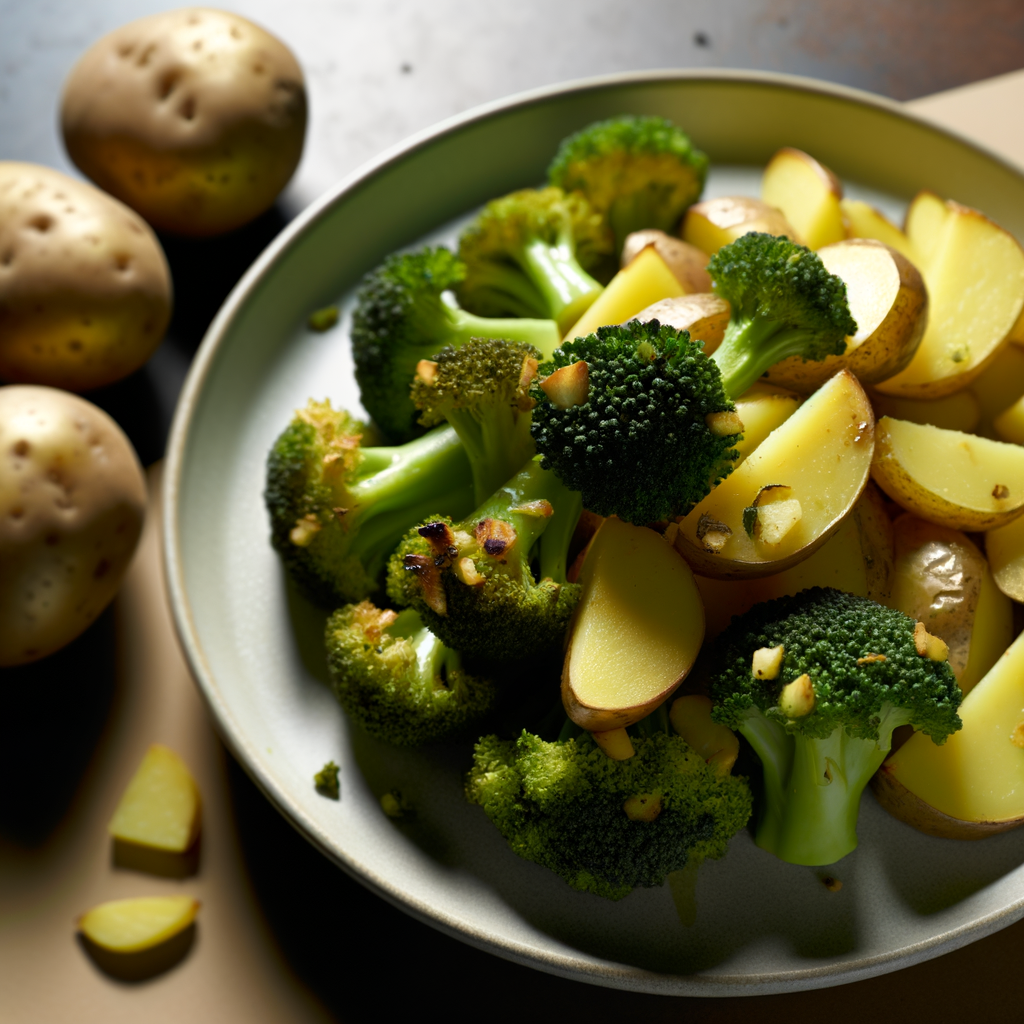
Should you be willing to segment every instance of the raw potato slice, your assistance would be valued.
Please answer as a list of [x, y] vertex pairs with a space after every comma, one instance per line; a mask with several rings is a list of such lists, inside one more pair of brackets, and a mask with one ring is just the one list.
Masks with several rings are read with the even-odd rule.
[[623, 268], [633, 261], [646, 247], [653, 246], [676, 277], [686, 294], [709, 293], [713, 286], [706, 268], [708, 256], [699, 248], [657, 229], [646, 229], [632, 233], [626, 237], [621, 256], [621, 264]]
[[844, 281], [851, 313], [858, 326], [856, 334], [847, 338], [846, 352], [815, 361], [792, 357], [771, 368], [766, 379], [770, 382], [805, 393], [813, 391], [841, 368], [848, 368], [864, 384], [885, 380], [909, 365], [923, 337], [928, 317], [928, 297], [920, 274], [914, 265], [898, 252], [873, 239], [851, 239], [824, 247], [817, 252], [827, 270]]
[[[673, 542], [698, 574], [721, 579], [751, 578], [779, 573], [810, 555], [837, 530], [866, 485], [874, 447], [874, 419], [868, 398], [852, 373], [841, 370], [779, 427], [737, 468], [683, 519]], [[778, 545], [760, 545], [744, 528], [744, 511], [753, 506], [762, 489], [774, 485], [788, 486], [801, 505], [801, 519]]]
[[154, 744], [149, 749], [127, 787], [109, 824], [108, 831], [113, 838], [153, 848], [174, 852], [185, 852], [195, 840], [200, 828], [201, 804], [199, 789], [187, 767], [177, 754], [165, 746]]
[[915, 734], [886, 761], [871, 782], [877, 798], [891, 814], [927, 834], [956, 839], [977, 839], [1024, 824], [1024, 634], [1020, 635], [990, 671], [965, 698], [959, 710], [964, 727], [939, 747], [923, 734]]
[[843, 198], [840, 205], [848, 237], [874, 239], [896, 250], [914, 264], [917, 258], [906, 235], [881, 212], [865, 202]]
[[192, 897], [183, 895], [164, 896], [123, 899], [100, 904], [83, 914], [78, 921], [79, 929], [90, 941], [107, 950], [118, 953], [135, 953], [155, 947], [170, 939], [193, 923], [201, 904]]
[[1001, 592], [1016, 601], [1024, 603], [1024, 515], [1005, 526], [991, 530], [985, 534], [986, 552], [995, 582]]
[[846, 237], [841, 208], [842, 186], [834, 174], [807, 153], [793, 148], [783, 148], [772, 157], [765, 170], [762, 183], [761, 197], [764, 202], [779, 209], [796, 231], [796, 240], [814, 250], [839, 241]]
[[945, 429], [966, 432], [974, 432], [981, 418], [981, 409], [977, 398], [970, 388], [938, 399], [909, 399], [871, 393], [871, 399], [877, 419], [886, 416], [921, 424], [928, 424]]
[[1024, 511], [1024, 448], [955, 431], [884, 417], [878, 423], [872, 476], [885, 492], [905, 509], [933, 522], [959, 530], [980, 531], [1007, 524]]
[[704, 609], [690, 569], [673, 547], [654, 531], [611, 518], [604, 521], [592, 541], [579, 577], [583, 590], [571, 633], [562, 676], [562, 699], [568, 716], [583, 728], [597, 732], [624, 727], [646, 716], [670, 696], [693, 665], [704, 638]]
[[601, 326], [624, 323], [651, 304], [660, 300], [685, 295], [684, 288], [653, 246], [648, 246], [630, 263], [616, 274], [607, 286], [565, 335], [566, 340], [589, 335]]
[[875, 386], [883, 393], [908, 397], [939, 397], [966, 387], [999, 351], [1024, 308], [1024, 253], [1015, 238], [977, 211], [948, 201], [944, 215], [935, 209], [935, 196], [914, 201], [908, 215], [908, 237], [920, 257], [918, 264], [927, 287], [930, 303], [927, 330], [913, 359], [905, 369]]
[[690, 207], [684, 219], [681, 234], [684, 241], [694, 245], [710, 256], [723, 246], [750, 232], [761, 232], [795, 238], [796, 232], [779, 210], [759, 200], [747, 197], [721, 197], [697, 203]]
[[658, 301], [636, 314], [636, 319], [645, 322], [655, 319], [676, 329], [688, 331], [692, 341], [703, 341], [705, 355], [711, 355], [721, 343], [730, 318], [730, 307], [726, 301], [711, 293], [699, 293]]

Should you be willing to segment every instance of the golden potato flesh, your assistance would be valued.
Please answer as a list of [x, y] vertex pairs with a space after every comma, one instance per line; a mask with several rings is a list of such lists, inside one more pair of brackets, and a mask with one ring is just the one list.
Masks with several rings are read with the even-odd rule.
[[183, 894], [115, 900], [95, 906], [80, 917], [78, 926], [83, 935], [98, 946], [115, 953], [130, 954], [153, 948], [167, 941], [192, 924], [200, 907], [199, 901]]
[[0, 378], [8, 382], [41, 384], [81, 391], [109, 384], [133, 372], [147, 360], [163, 338], [171, 307], [171, 281], [166, 259], [154, 233], [137, 214], [98, 189], [48, 168], [18, 162], [0, 162]]
[[796, 229], [795, 240], [815, 250], [840, 241], [846, 237], [841, 207], [842, 187], [834, 173], [808, 154], [800, 150], [786, 147], [778, 151], [766, 166], [762, 182], [761, 198], [767, 204], [780, 210], [786, 219]]
[[646, 229], [632, 233], [626, 237], [621, 256], [621, 264], [624, 268], [649, 245], [653, 245], [666, 264], [678, 279], [686, 294], [707, 293], [711, 291], [712, 283], [706, 268], [708, 256], [699, 248], [656, 229]]
[[791, 357], [771, 368], [766, 379], [771, 383], [806, 393], [814, 390], [841, 368], [847, 368], [866, 384], [889, 378], [909, 364], [922, 339], [927, 323], [928, 297], [920, 273], [903, 255], [879, 242], [868, 239], [850, 239], [819, 249], [818, 254], [827, 270], [845, 281], [851, 314], [858, 326], [857, 333], [847, 339], [846, 352], [817, 361]]
[[985, 536], [986, 553], [995, 581], [1001, 592], [1018, 602], [1024, 603], [1024, 515], [1004, 526], [988, 531]]
[[751, 232], [761, 232], [795, 238], [796, 232], [779, 210], [757, 199], [749, 197], [721, 197], [698, 202], [690, 207], [684, 219], [680, 234], [684, 241], [695, 246], [711, 256], [720, 248]]
[[1024, 447], [964, 433], [883, 417], [877, 423], [875, 457], [871, 469], [872, 477], [888, 495], [905, 509], [933, 522], [960, 530], [979, 531], [1006, 524], [1024, 512]]
[[921, 424], [928, 424], [945, 429], [974, 432], [981, 418], [981, 408], [977, 398], [970, 388], [943, 397], [932, 399], [901, 398], [885, 395], [872, 391], [870, 395], [877, 419], [886, 416]]
[[906, 235], [881, 212], [866, 202], [844, 198], [839, 202], [848, 237], [874, 239], [883, 243], [901, 253], [914, 264], [917, 257]]
[[36, 386], [16, 385], [0, 388], [0, 572], [0, 666], [27, 663], [46, 656], [74, 639], [94, 620], [115, 595], [140, 535], [146, 502], [145, 479], [131, 444], [111, 418], [92, 404], [67, 392]]
[[85, 53], [66, 80], [60, 118], [66, 147], [74, 163], [102, 188], [121, 199], [158, 228], [185, 235], [206, 236], [229, 231], [253, 219], [271, 205], [296, 168], [302, 152], [307, 118], [307, 103], [302, 69], [283, 42], [235, 13], [210, 9], [187, 8], [149, 16], [121, 27], [98, 41]]
[[1006, 344], [972, 382], [966, 393], [974, 397], [978, 404], [980, 418], [973, 431], [983, 436], [1021, 443], [1013, 437], [1002, 437], [996, 427], [996, 420], [1024, 396], [1024, 349], [1015, 344]]

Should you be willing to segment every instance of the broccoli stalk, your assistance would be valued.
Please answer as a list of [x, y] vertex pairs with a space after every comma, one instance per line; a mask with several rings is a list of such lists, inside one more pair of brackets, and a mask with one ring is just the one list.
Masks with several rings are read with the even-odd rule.
[[847, 336], [855, 334], [858, 327], [849, 312], [844, 281], [827, 271], [816, 253], [784, 237], [752, 232], [721, 248], [711, 259], [707, 267], [715, 292], [731, 304], [731, 318], [721, 345], [710, 357], [720, 369], [725, 392], [732, 398], [738, 397], [774, 364], [795, 355], [807, 361], [844, 353]]
[[698, 199], [703, 189], [708, 167], [707, 156], [693, 147], [687, 135], [667, 119], [651, 116], [623, 116], [592, 124], [562, 141], [548, 172], [549, 183], [570, 192], [577, 191], [583, 194], [595, 210], [604, 217], [614, 236], [614, 254], [621, 253], [626, 236], [633, 232], [648, 228], [674, 233], [686, 209]]
[[561, 337], [555, 321], [513, 318], [500, 319], [476, 316], [458, 307], [448, 293], [464, 280], [465, 265], [445, 248], [425, 248], [417, 252], [390, 256], [362, 281], [353, 318], [352, 341], [356, 377], [364, 408], [390, 439], [403, 442], [418, 434], [415, 409], [408, 392], [420, 360], [429, 359], [446, 346], [459, 347], [473, 337], [502, 338], [535, 346], [547, 357], [557, 346]]
[[485, 316], [543, 317], [555, 320], [563, 333], [571, 327], [602, 291], [602, 285], [584, 269], [595, 265], [611, 252], [611, 237], [601, 219], [581, 195], [569, 195], [556, 188], [522, 190], [489, 202], [460, 238], [459, 255], [466, 265], [466, 276], [456, 292], [463, 307]]
[[512, 742], [488, 735], [478, 742], [465, 787], [468, 801], [480, 805], [517, 854], [554, 871], [572, 887], [617, 901], [637, 887], [661, 886], [668, 874], [702, 859], [723, 857], [731, 837], [744, 826], [750, 815], [751, 797], [746, 781], [709, 763], [669, 730], [664, 708], [629, 729], [635, 754], [626, 760], [611, 760], [589, 735], [569, 723], [554, 743], [525, 731]]
[[494, 708], [499, 690], [493, 680], [470, 673], [461, 655], [446, 646], [424, 626], [418, 614], [410, 608], [401, 612], [381, 610], [366, 600], [334, 611], [325, 628], [328, 663], [334, 693], [350, 718], [376, 738], [393, 745], [412, 746], [456, 740], [480, 725]]
[[[903, 613], [833, 589], [815, 588], [760, 604], [735, 620], [717, 641], [710, 674], [713, 718], [744, 735], [762, 762], [765, 777], [755, 836], [757, 844], [788, 863], [817, 866], [833, 863], [857, 847], [856, 827], [861, 793], [890, 750], [893, 728], [909, 723], [939, 743], [961, 726], [956, 712], [961, 692], [948, 662], [930, 659], [921, 640], [923, 627]], [[781, 646], [781, 661], [756, 675], [756, 659]]]
[[455, 516], [465, 514], [473, 505], [471, 466], [455, 431], [446, 426], [398, 447], [361, 447], [363, 425], [344, 411], [332, 409], [329, 402], [310, 401], [278, 438], [269, 454], [265, 498], [271, 521], [273, 545], [282, 556], [291, 575], [317, 602], [333, 604], [358, 601], [378, 590], [385, 561], [411, 524], [440, 509]]
[[[428, 626], [450, 648], [491, 660], [510, 660], [535, 655], [562, 642], [580, 594], [579, 585], [566, 583], [569, 545], [582, 508], [582, 498], [533, 460], [463, 521], [455, 524], [450, 518], [433, 518], [408, 533], [393, 555], [388, 568], [388, 594], [396, 604], [414, 606]], [[539, 577], [534, 577], [532, 565], [536, 559]]]

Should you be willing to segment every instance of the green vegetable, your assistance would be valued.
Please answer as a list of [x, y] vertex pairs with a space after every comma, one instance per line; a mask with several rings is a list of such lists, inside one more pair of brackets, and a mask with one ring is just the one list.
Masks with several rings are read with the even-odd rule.
[[339, 319], [339, 310], [337, 306], [331, 305], [315, 311], [309, 315], [307, 323], [309, 328], [317, 333], [324, 332], [335, 326]]
[[442, 428], [399, 447], [361, 447], [363, 425], [343, 410], [333, 410], [329, 402], [309, 401], [277, 439], [268, 458], [265, 498], [272, 526], [271, 539], [293, 578], [316, 600], [328, 605], [357, 601], [378, 590], [385, 561], [411, 524], [440, 509], [452, 515], [464, 515], [473, 505], [471, 469], [459, 439], [451, 428]]
[[413, 253], [392, 255], [363, 279], [353, 319], [352, 340], [356, 376], [364, 408], [386, 435], [396, 441], [406, 441], [418, 433], [415, 410], [408, 393], [420, 359], [430, 359], [446, 346], [458, 347], [473, 337], [503, 338], [534, 345], [548, 355], [559, 344], [560, 332], [553, 320], [497, 319], [474, 316], [447, 299], [444, 293], [459, 286], [465, 275], [465, 265], [448, 249], [428, 247]]
[[602, 286], [586, 270], [600, 264], [612, 251], [612, 238], [602, 219], [580, 194], [568, 194], [557, 188], [520, 190], [488, 203], [460, 238], [459, 255], [466, 265], [466, 277], [456, 291], [464, 307], [484, 316], [546, 317], [556, 321], [562, 333], [569, 329], [602, 291]]
[[326, 629], [327, 660], [334, 692], [349, 717], [376, 738], [395, 745], [414, 746], [462, 738], [478, 727], [495, 706], [499, 689], [491, 679], [470, 672], [460, 654], [448, 648], [424, 626], [419, 615], [411, 609], [400, 613], [376, 607], [368, 600], [336, 610], [329, 618]]
[[[759, 809], [756, 844], [790, 863], [809, 865], [831, 864], [857, 847], [856, 826], [861, 791], [889, 752], [894, 727], [910, 724], [940, 743], [961, 725], [957, 712], [960, 690], [948, 662], [936, 662], [916, 652], [914, 620], [898, 611], [837, 590], [817, 588], [757, 605], [734, 621], [717, 640], [710, 669], [713, 718], [745, 736], [764, 765], [764, 794]], [[755, 650], [780, 646], [785, 650], [777, 679], [756, 678], [751, 667]]]
[[699, 198], [704, 186], [708, 167], [707, 156], [693, 147], [688, 136], [668, 119], [652, 116], [622, 116], [595, 123], [568, 137], [561, 144], [548, 172], [549, 183], [568, 192], [579, 191], [607, 222], [613, 233], [615, 254], [620, 253], [627, 235], [641, 229], [654, 228], [673, 234], [687, 208]]
[[328, 761], [321, 770], [314, 775], [314, 785], [317, 792], [330, 799], [336, 800], [340, 799], [339, 768], [333, 761]]
[[635, 888], [661, 885], [669, 873], [683, 868], [688, 862], [724, 856], [729, 839], [744, 826], [750, 815], [751, 795], [745, 779], [718, 772], [676, 735], [670, 735], [663, 709], [630, 729], [635, 755], [624, 761], [611, 760], [587, 734], [568, 726], [558, 741], [549, 743], [528, 732], [509, 742], [487, 735], [478, 742], [466, 785], [467, 799], [481, 806], [518, 855], [553, 870], [575, 889], [618, 900]]

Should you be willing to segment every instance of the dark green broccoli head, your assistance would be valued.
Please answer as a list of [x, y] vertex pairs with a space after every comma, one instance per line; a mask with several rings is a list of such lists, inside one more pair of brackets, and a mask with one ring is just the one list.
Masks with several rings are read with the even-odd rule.
[[[611, 760], [586, 733], [577, 739], [548, 743], [525, 731], [517, 741], [504, 741], [489, 735], [479, 741], [466, 785], [467, 799], [481, 806], [518, 855], [553, 870], [575, 889], [618, 900], [635, 888], [661, 885], [668, 873], [683, 868], [690, 858], [721, 858], [731, 837], [747, 823], [751, 809], [751, 797], [745, 779], [719, 773], [679, 738], [662, 733], [633, 740], [635, 755], [624, 761]], [[627, 814], [626, 802], [639, 797], [661, 810], [649, 821]]]
[[[737, 729], [750, 709], [755, 709], [790, 733], [823, 740], [839, 730], [856, 739], [879, 741], [886, 749], [894, 725], [908, 723], [940, 742], [959, 728], [960, 688], [947, 661], [934, 661], [918, 652], [913, 618], [865, 598], [826, 588], [815, 588], [759, 604], [735, 620], [717, 640], [711, 671], [715, 719]], [[806, 673], [814, 690], [809, 712], [792, 718], [778, 705], [785, 686]], [[756, 679], [751, 666], [755, 650], [783, 646], [781, 669], [776, 679]]]
[[654, 321], [599, 328], [595, 334], [566, 343], [540, 371], [543, 376], [582, 360], [588, 365], [587, 401], [565, 407], [554, 403], [539, 384], [534, 386], [533, 434], [545, 468], [551, 469], [569, 487], [582, 493], [585, 508], [600, 515], [614, 515], [640, 525], [684, 514], [710, 491], [711, 485], [730, 471], [737, 454], [733, 447], [740, 436], [711, 430], [707, 417], [735, 409], [723, 390], [717, 366], [703, 355], [702, 344], [690, 342], [689, 335]]
[[622, 116], [593, 124], [566, 138], [561, 144], [548, 172], [548, 182], [569, 192], [580, 191], [607, 221], [615, 236], [615, 252], [620, 253], [626, 235], [641, 229], [656, 228], [673, 234], [685, 210], [699, 198], [704, 186], [708, 165], [707, 156], [694, 148], [688, 136], [667, 119], [653, 116]]
[[468, 672], [460, 655], [444, 646], [423, 624], [415, 610], [397, 612], [377, 608], [368, 600], [336, 610], [327, 622], [326, 637], [328, 665], [335, 694], [349, 717], [377, 738], [394, 745], [413, 746], [459, 739], [474, 731], [494, 709], [499, 689], [492, 680]]

